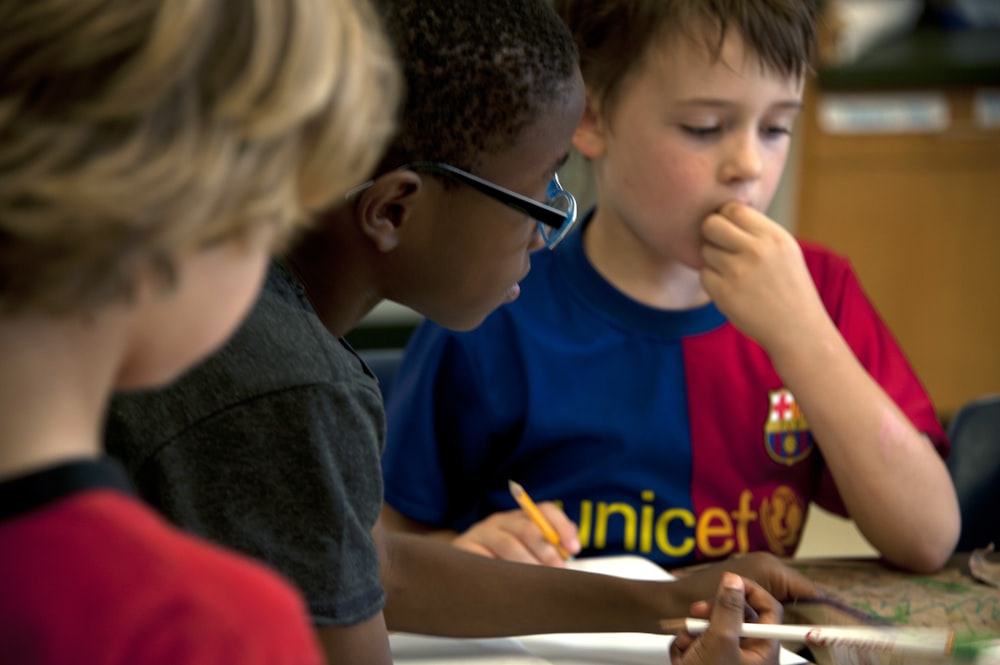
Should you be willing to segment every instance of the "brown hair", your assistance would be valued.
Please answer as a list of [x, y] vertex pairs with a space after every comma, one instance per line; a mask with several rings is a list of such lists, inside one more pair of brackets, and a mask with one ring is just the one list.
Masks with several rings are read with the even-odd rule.
[[712, 58], [718, 58], [727, 29], [735, 29], [740, 33], [749, 48], [759, 55], [763, 66], [787, 76], [801, 76], [809, 67], [815, 47], [817, 10], [815, 0], [554, 0], [555, 8], [570, 29], [579, 52], [581, 69], [589, 91], [596, 96], [602, 116], [609, 117], [627, 81], [648, 54], [653, 44], [660, 45], [671, 39], [685, 38], [704, 46]]

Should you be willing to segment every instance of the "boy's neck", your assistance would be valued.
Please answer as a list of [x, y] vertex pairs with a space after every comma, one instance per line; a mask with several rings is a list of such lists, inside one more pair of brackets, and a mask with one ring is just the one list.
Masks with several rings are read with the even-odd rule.
[[111, 393], [119, 358], [113, 354], [113, 347], [97, 335], [79, 334], [88, 328], [88, 322], [19, 318], [0, 320], [0, 480], [29, 473], [58, 463], [79, 459], [96, 458], [102, 454], [102, 429], [104, 412]]
[[[352, 242], [346, 235], [319, 230], [305, 238], [289, 251], [285, 258], [294, 275], [304, 288], [309, 301], [327, 330], [337, 337], [342, 337], [352, 330], [382, 299], [371, 276], [371, 268], [366, 259], [366, 248]], [[331, 217], [330, 221], [334, 227], [338, 226], [336, 219]], [[341, 226], [347, 227], [347, 220], [342, 220]]]
[[688, 310], [708, 304], [711, 300], [702, 287], [698, 271], [678, 261], [655, 256], [635, 237], [624, 232], [600, 214], [602, 209], [598, 206], [583, 235], [583, 248], [588, 259], [597, 272], [617, 289], [637, 301], [650, 307], [666, 310]]

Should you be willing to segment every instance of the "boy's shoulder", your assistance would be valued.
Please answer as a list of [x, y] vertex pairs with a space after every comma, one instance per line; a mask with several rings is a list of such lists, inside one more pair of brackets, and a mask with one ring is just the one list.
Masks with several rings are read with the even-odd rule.
[[842, 266], [848, 264], [846, 257], [837, 253], [828, 247], [812, 240], [797, 238], [797, 241], [801, 248], [807, 263], [826, 264], [832, 266]]
[[799, 239], [804, 259], [818, 293], [828, 311], [836, 318], [845, 306], [851, 306], [869, 300], [863, 286], [848, 258], [823, 245], [811, 241]]
[[[269, 638], [252, 639], [248, 646], [266, 651], [291, 650], [297, 642], [308, 649], [308, 635], [296, 626], [307, 625], [302, 602], [290, 586], [260, 565], [178, 531], [135, 498], [119, 490], [98, 487], [70, 493], [56, 501], [21, 515], [0, 528], [0, 541], [17, 538], [18, 547], [5, 548], [3, 586], [19, 610], [19, 616], [4, 622], [11, 629], [19, 625], [29, 634], [46, 633], [69, 649], [92, 653], [122, 646], [89, 644], [88, 634], [107, 636], [107, 629], [122, 635], [142, 633], [153, 638], [160, 628], [172, 631], [171, 636], [181, 640], [198, 624], [218, 627], [201, 635], [207, 648], [239, 641], [221, 626], [275, 628], [291, 641], [286, 645], [271, 644]], [[51, 589], [40, 599], [39, 589]], [[64, 554], [74, 552], [69, 561]]]
[[848, 258], [821, 244], [810, 240], [797, 238], [806, 264], [815, 282], [819, 285], [833, 280], [838, 281], [854, 273], [853, 269]]

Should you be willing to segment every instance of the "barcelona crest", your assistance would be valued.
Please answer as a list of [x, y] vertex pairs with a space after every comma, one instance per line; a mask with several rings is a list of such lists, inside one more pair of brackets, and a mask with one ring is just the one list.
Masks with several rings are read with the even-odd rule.
[[765, 446], [770, 457], [776, 462], [789, 466], [796, 464], [809, 456], [815, 445], [808, 425], [791, 392], [784, 388], [769, 392], [769, 409], [767, 421], [765, 425]]

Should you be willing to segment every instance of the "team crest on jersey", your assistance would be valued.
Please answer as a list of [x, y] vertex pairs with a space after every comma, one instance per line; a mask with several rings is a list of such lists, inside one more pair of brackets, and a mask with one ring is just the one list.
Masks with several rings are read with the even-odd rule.
[[788, 556], [794, 552], [795, 547], [799, 541], [805, 520], [806, 504], [793, 488], [786, 486], [777, 486], [770, 496], [765, 496], [761, 501], [759, 511], [760, 524], [771, 551], [779, 556]]
[[815, 446], [808, 424], [790, 391], [784, 388], [769, 392], [769, 411], [765, 428], [765, 446], [770, 457], [778, 463], [790, 466], [796, 464], [809, 456]]

